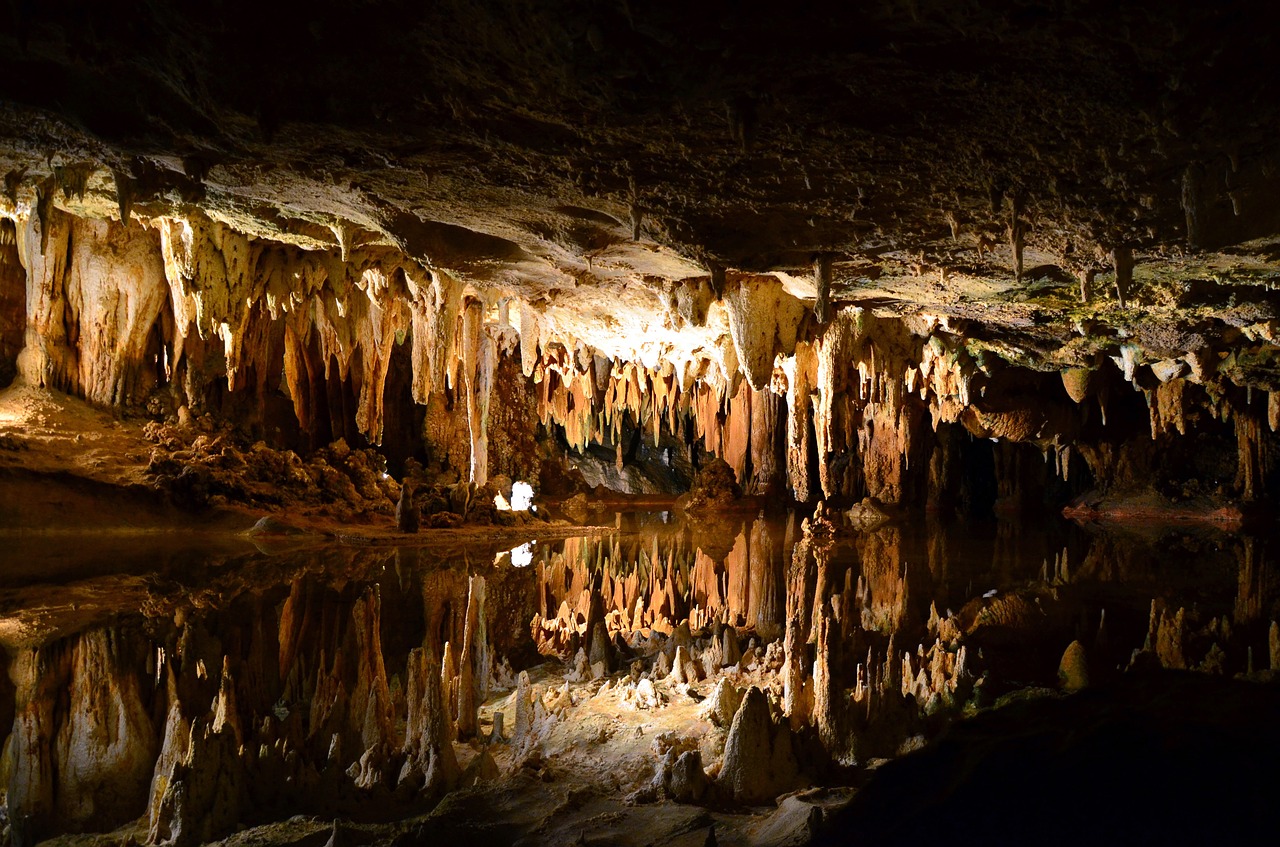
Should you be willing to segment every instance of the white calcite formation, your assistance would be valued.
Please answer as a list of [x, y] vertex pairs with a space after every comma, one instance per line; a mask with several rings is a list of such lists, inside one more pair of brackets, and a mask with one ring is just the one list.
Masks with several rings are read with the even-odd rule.
[[[798, 499], [866, 495], [891, 505], [917, 496], [930, 460], [928, 430], [955, 424], [980, 437], [1028, 443], [1061, 455], [1078, 436], [1079, 407], [1096, 402], [1104, 419], [1115, 395], [1096, 375], [1100, 362], [974, 342], [953, 319], [922, 312], [892, 318], [866, 308], [828, 303], [824, 323], [813, 319], [814, 283], [785, 273], [759, 274], [666, 263], [663, 278], [607, 276], [612, 287], [523, 283], [515, 276], [476, 275], [467, 261], [436, 264], [371, 222], [330, 216], [322, 227], [273, 229], [223, 210], [133, 205], [126, 222], [119, 217], [118, 184], [90, 167], [77, 179], [20, 182], [0, 204], [0, 216], [12, 222], [25, 281], [25, 342], [16, 366], [23, 382], [65, 390], [103, 405], [143, 405], [159, 387], [188, 409], [199, 411], [222, 389], [257, 400], [283, 387], [303, 433], [318, 426], [328, 381], [350, 390], [355, 428], [376, 445], [385, 437], [388, 379], [398, 347], [407, 344], [412, 402], [426, 407], [449, 391], [462, 394], [466, 475], [481, 485], [492, 472], [491, 446], [497, 390], [533, 395], [541, 423], [561, 427], [569, 446], [614, 445], [621, 465], [624, 433], [639, 428], [658, 444], [687, 430], [728, 463], [748, 494], [787, 490]], [[1202, 410], [1236, 425], [1242, 497], [1261, 497], [1266, 463], [1262, 434], [1280, 420], [1280, 400], [1244, 404], [1222, 382], [1244, 378], [1237, 362], [1200, 349], [1152, 352], [1131, 339], [1117, 345], [1112, 356], [1121, 379], [1146, 394], [1153, 437], [1188, 433], [1186, 420]], [[985, 389], [1011, 365], [1023, 366], [1036, 356], [1035, 368], [1060, 370], [1067, 402], [985, 396]], [[1258, 357], [1272, 348], [1271, 331], [1261, 323], [1244, 333]], [[497, 373], [508, 358], [531, 386], [499, 385]]]

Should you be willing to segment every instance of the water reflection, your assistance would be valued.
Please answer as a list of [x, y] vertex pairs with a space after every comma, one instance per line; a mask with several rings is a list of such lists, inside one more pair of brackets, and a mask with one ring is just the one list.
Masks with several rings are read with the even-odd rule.
[[[1037, 527], [1002, 521], [977, 526], [933, 521], [838, 533], [817, 517], [736, 515], [685, 521], [655, 513], [619, 515], [612, 535], [532, 542], [508, 551], [476, 546], [451, 550], [324, 546], [266, 552], [239, 544], [164, 550], [155, 539], [123, 541], [77, 561], [57, 539], [9, 547], [0, 588], [0, 631], [7, 671], [0, 683], [0, 722], [12, 726], [0, 765], [13, 843], [26, 843], [63, 831], [102, 831], [145, 815], [151, 840], [202, 844], [239, 824], [309, 813], [379, 820], [429, 808], [444, 792], [497, 768], [527, 765], [539, 715], [576, 704], [575, 697], [517, 676], [548, 658], [564, 663], [569, 681], [607, 677], [662, 704], [662, 683], [705, 697], [716, 682], [763, 688], [800, 744], [847, 765], [913, 748], [964, 710], [1027, 686], [1057, 686], [1064, 648], [1078, 640], [1094, 682], [1137, 662], [1236, 675], [1280, 663], [1275, 573], [1268, 540], [1203, 530], [1107, 531], [1060, 523]], [[479, 743], [479, 739], [521, 734], [523, 758]], [[518, 686], [505, 734], [492, 699]], [[813, 781], [830, 774], [817, 759], [799, 764]], [[64, 563], [42, 581], [41, 559]]]

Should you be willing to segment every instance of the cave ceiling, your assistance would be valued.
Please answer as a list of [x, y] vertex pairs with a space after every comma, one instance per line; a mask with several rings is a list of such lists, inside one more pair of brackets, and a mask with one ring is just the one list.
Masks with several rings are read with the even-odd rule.
[[[714, 332], [674, 318], [679, 291], [772, 273], [789, 293], [811, 304], [828, 266], [831, 301], [931, 319], [1033, 365], [1063, 366], [1097, 349], [1089, 337], [1160, 335], [1147, 345], [1152, 356], [1264, 333], [1280, 312], [1270, 293], [1280, 266], [1280, 181], [1274, 33], [1258, 5], [1056, 2], [917, 2], [778, 7], [756, 14], [735, 3], [571, 2], [314, 3], [302, 6], [227, 1], [201, 3], [11, 4], [0, 40], [0, 164], [10, 207], [56, 192], [55, 205], [88, 217], [204, 216], [253, 237], [312, 251], [389, 253], [426, 271], [444, 270], [490, 299], [517, 298], [606, 355], [636, 355], [636, 335], [661, 335], [669, 349], [712, 345]], [[1134, 265], [1126, 303], [1117, 298], [1113, 279], [1131, 254]]]

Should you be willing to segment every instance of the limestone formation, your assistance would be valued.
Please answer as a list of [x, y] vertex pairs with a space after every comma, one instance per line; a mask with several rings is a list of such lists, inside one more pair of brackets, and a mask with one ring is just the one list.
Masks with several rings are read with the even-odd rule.
[[452, 743], [451, 721], [433, 658], [425, 648], [417, 648], [409, 654], [408, 680], [406, 696], [408, 712], [405, 728], [404, 752], [406, 759], [398, 777], [398, 784], [407, 784], [416, 789], [420, 788], [430, 793], [438, 793], [451, 789], [458, 781], [459, 769]]
[[704, 702], [700, 714], [717, 725], [726, 729], [730, 727], [742, 702], [742, 695], [727, 677], [721, 677], [717, 682], [711, 693]]
[[396, 509], [396, 520], [398, 529], [402, 532], [409, 533], [418, 533], [420, 518], [418, 508], [414, 502], [412, 486], [406, 483], [402, 488], [399, 500]]
[[197, 720], [192, 725], [187, 754], [183, 760], [175, 764], [167, 779], [164, 793], [156, 807], [148, 839], [150, 843], [165, 843], [181, 847], [207, 843], [228, 833], [237, 823], [247, 807], [247, 787], [243, 764], [237, 754], [234, 738], [229, 730], [216, 732], [206, 723]]
[[667, 753], [662, 766], [664, 787], [668, 796], [673, 800], [680, 803], [697, 803], [703, 800], [711, 786], [702, 765], [701, 753], [695, 749], [679, 752], [673, 747]]
[[488, 680], [490, 676], [490, 663], [484, 607], [485, 581], [484, 576], [471, 576], [469, 582], [470, 586], [467, 599], [463, 647], [458, 666], [456, 719], [458, 736], [465, 739], [476, 733], [476, 709], [487, 693]]
[[1280, 672], [1280, 623], [1273, 621], [1269, 630], [1269, 643], [1270, 667], [1273, 672]]
[[[0, 713], [13, 720], [0, 765], [9, 842], [23, 844], [145, 821], [149, 843], [200, 844], [291, 814], [379, 821], [350, 827], [290, 822], [294, 842], [449, 838], [475, 807], [513, 815], [512, 787], [556, 812], [482, 837], [603, 844], [619, 834], [566, 831], [587, 821], [674, 842], [707, 825], [701, 810], [627, 808], [625, 826], [598, 808], [621, 797], [763, 804], [794, 788], [802, 759], [818, 778], [921, 747], [949, 724], [1058, 664], [1061, 688], [1077, 692], [1124, 663], [1253, 681], [1280, 672], [1273, 551], [1258, 537], [1280, 485], [1279, 121], [1272, 25], [1262, 4], [884, 3], [748, 10], [636, 3], [318, 4], [296, 19], [248, 4], [83, 4], [11, 2], [0, 123], [0, 632], [9, 687], [0, 686]], [[644, 734], [686, 738], [666, 748], [653, 784]], [[434, 820], [399, 826], [465, 785]], [[667, 723], [699, 720], [701, 742]]]
[[794, 779], [796, 766], [791, 748], [789, 727], [773, 725], [765, 695], [754, 685], [747, 692], [733, 720], [726, 738], [724, 758], [718, 780], [736, 802], [757, 805], [772, 801]]
[[1064, 690], [1071, 692], [1078, 691], [1088, 687], [1090, 683], [1088, 664], [1084, 648], [1079, 641], [1073, 641], [1067, 648], [1060, 661], [1058, 673], [1060, 683]]
[[521, 671], [518, 677], [516, 689], [512, 696], [514, 701], [514, 717], [511, 743], [513, 748], [522, 749], [528, 742], [532, 728], [533, 710], [533, 700], [528, 671]]

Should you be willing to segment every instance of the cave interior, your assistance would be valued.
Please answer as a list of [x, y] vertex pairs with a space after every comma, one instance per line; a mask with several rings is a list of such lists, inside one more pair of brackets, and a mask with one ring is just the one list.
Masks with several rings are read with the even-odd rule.
[[0, 823], [3, 844], [117, 845], [602, 844], [1266, 843], [1280, 780], [1280, 584], [1274, 514], [1280, 483], [1280, 56], [1265, 3], [902, 0], [779, 8], [609, 0], [162, 4], [101, 0], [91, 4], [10, 3], [0, 18]]

